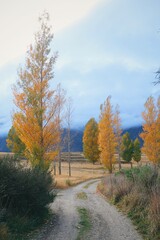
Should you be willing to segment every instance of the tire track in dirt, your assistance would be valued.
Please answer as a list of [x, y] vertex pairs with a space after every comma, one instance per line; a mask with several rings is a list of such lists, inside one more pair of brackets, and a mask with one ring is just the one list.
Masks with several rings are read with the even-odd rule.
[[[52, 224], [49, 228], [38, 234], [34, 240], [76, 240], [78, 233], [79, 221], [80, 221], [77, 209], [79, 207], [83, 207], [89, 211], [90, 219], [92, 226], [90, 230], [86, 234], [83, 238], [83, 240], [142, 240], [129, 219], [121, 213], [117, 211], [115, 207], [110, 205], [106, 200], [96, 193], [96, 188], [99, 181], [91, 180], [84, 183], [78, 185], [69, 189], [60, 191], [57, 196], [56, 200], [51, 204], [51, 208], [54, 213], [56, 217]], [[77, 198], [77, 193], [81, 192], [85, 192], [87, 196], [85, 200]]]

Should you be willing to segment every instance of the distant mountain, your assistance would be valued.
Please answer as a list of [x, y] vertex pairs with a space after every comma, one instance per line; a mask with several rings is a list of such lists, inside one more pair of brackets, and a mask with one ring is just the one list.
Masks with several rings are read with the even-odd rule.
[[[84, 151], [82, 149], [82, 144], [83, 130], [81, 129], [71, 129], [71, 151], [74, 152], [80, 152]], [[7, 135], [3, 136], [0, 136], [0, 152], [10, 152], [10, 151], [7, 147], [6, 141], [7, 137]], [[67, 146], [66, 137], [67, 133], [66, 129], [64, 129], [63, 138], [63, 142], [64, 142], [62, 147], [63, 149], [63, 151], [67, 151]]]
[[[83, 136], [83, 131], [85, 130], [81, 129], [71, 129], [71, 152], [82, 152], [83, 150], [82, 140]], [[63, 151], [66, 152], [67, 150], [67, 131], [68, 130], [64, 129], [63, 136]]]
[[[80, 128], [82, 129], [72, 129], [71, 132], [71, 136], [72, 140], [71, 149], [72, 152], [79, 152], [83, 151], [83, 145], [82, 140], [83, 136], [84, 128]], [[122, 133], [123, 134], [127, 132], [129, 132], [131, 139], [134, 140], [137, 138], [140, 140], [141, 147], [143, 143], [143, 142], [141, 138], [140, 139], [139, 135], [142, 131], [142, 126], [135, 126], [137, 127], [132, 127], [124, 129]], [[66, 144], [63, 150], [63, 151], [67, 151], [67, 147]], [[64, 135], [66, 135], [66, 129], [64, 132]]]
[[[83, 146], [82, 141], [84, 128], [79, 128], [81, 129], [71, 129], [71, 151], [74, 152], [82, 152], [83, 150]], [[127, 132], [129, 132], [131, 139], [134, 140], [138, 137], [142, 146], [143, 142], [139, 135], [142, 131], [142, 126], [135, 126], [137, 127], [132, 127], [124, 129], [122, 133], [123, 134]], [[0, 152], [9, 152], [9, 149], [7, 148], [6, 141], [7, 136], [0, 136]], [[67, 144], [66, 139], [67, 131], [68, 130], [64, 129], [63, 138], [63, 142], [64, 142], [63, 146], [63, 150], [64, 152], [67, 151]]]
[[122, 133], [123, 134], [127, 132], [128, 132], [132, 140], [136, 140], [134, 139], [138, 138], [142, 147], [143, 144], [143, 141], [142, 140], [139, 136], [142, 131], [143, 131], [142, 126], [134, 126], [136, 127], [132, 127], [124, 129]]
[[4, 136], [0, 136], [0, 152], [9, 152], [10, 151], [7, 146], [6, 141], [7, 136], [5, 134]]

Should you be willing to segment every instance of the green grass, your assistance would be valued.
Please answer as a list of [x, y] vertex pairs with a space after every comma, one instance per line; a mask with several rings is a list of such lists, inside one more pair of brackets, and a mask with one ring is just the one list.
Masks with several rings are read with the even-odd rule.
[[52, 215], [49, 211], [46, 211], [45, 216], [43, 216], [43, 218], [36, 217], [30, 216], [32, 217], [21, 217], [17, 215], [18, 216], [10, 216], [9, 220], [8, 218], [7, 220], [7, 224], [9, 228], [8, 238], [4, 239], [7, 240], [27, 240], [31, 239], [31, 236], [34, 235], [34, 231], [38, 229], [51, 219]]
[[91, 229], [91, 224], [88, 210], [84, 208], [79, 207], [78, 210], [79, 216], [80, 214], [79, 228], [79, 232], [77, 237], [76, 240], [80, 240], [85, 239], [85, 233]]
[[84, 192], [80, 192], [79, 193], [78, 192], [76, 196], [78, 199], [85, 200], [87, 199], [87, 194]]

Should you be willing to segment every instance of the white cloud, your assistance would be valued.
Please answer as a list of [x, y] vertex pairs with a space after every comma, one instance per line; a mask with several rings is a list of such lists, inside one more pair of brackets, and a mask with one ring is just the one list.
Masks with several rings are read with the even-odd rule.
[[0, 27], [1, 31], [0, 48], [0, 66], [4, 65], [10, 61], [14, 61], [26, 52], [27, 47], [33, 40], [33, 34], [36, 30], [38, 25], [37, 20], [38, 16], [46, 9], [50, 14], [51, 24], [53, 27], [54, 33], [61, 31], [65, 28], [75, 24], [89, 14], [92, 9], [102, 0], [39, 0], [27, 0], [29, 1], [21, 0], [16, 0], [12, 1], [8, 0], [0, 0]]
[[0, 0], [0, 27], [1, 31], [0, 48], [0, 81], [2, 94], [0, 94], [0, 102], [6, 103], [1, 109], [1, 115], [8, 116], [8, 110], [13, 108], [10, 98], [10, 94], [7, 90], [16, 79], [14, 70], [9, 68], [5, 69], [6, 74], [2, 73], [1, 66], [9, 62], [14, 62], [15, 72], [18, 64], [22, 62], [28, 45], [33, 42], [34, 34], [38, 26], [37, 19], [40, 13], [45, 9], [49, 11], [55, 37], [53, 44], [54, 49], [59, 51], [59, 57], [55, 67], [55, 78], [54, 85], [60, 81], [63, 87], [67, 90], [69, 95], [73, 98], [75, 106], [75, 123], [82, 124], [90, 118], [99, 115], [99, 106], [109, 94], [113, 96], [113, 104], [119, 103], [122, 110], [123, 124], [128, 124], [133, 125], [141, 121], [141, 112], [145, 101], [148, 96], [152, 94], [156, 97], [159, 93], [159, 89], [156, 85], [156, 90], [152, 83], [154, 80], [154, 73], [159, 65], [159, 37], [155, 29], [160, 17], [158, 10], [159, 2], [156, 0], [154, 4], [150, 1], [151, 8], [145, 4], [145, 0], [140, 3], [138, 0], [133, 1], [123, 0], [32, 0], [25, 1], [23, 0]]

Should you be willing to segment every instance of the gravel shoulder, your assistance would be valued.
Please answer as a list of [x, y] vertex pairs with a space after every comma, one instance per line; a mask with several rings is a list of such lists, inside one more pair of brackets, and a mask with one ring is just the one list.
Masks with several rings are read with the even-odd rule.
[[[78, 234], [79, 228], [79, 221], [80, 221], [77, 209], [79, 207], [83, 207], [89, 211], [90, 220], [92, 225], [91, 229], [88, 231], [84, 237], [84, 240], [142, 240], [142, 239], [135, 229], [130, 220], [116, 209], [115, 207], [110, 205], [103, 197], [96, 193], [96, 188], [99, 181], [91, 180], [84, 183], [78, 185], [69, 189], [60, 191], [57, 196], [56, 200], [51, 204], [51, 208], [54, 214], [54, 218], [50, 225], [45, 227], [33, 240], [76, 240]], [[84, 191], [87, 195], [87, 199], [83, 200], [77, 198], [77, 194]]]

